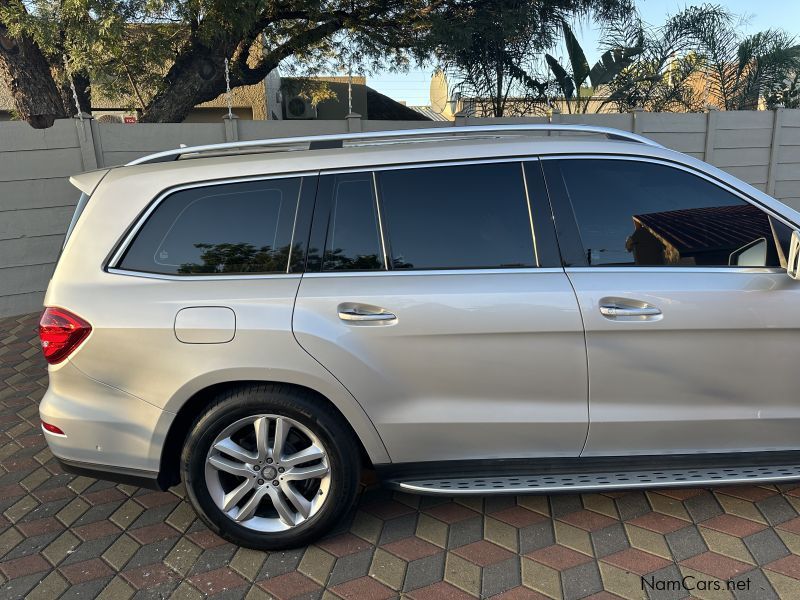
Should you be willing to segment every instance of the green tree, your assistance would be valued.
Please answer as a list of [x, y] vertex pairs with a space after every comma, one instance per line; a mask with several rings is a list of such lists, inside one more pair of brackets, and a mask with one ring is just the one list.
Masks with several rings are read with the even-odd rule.
[[[418, 42], [426, 29], [434, 2], [426, 0], [325, 0], [285, 0], [279, 3], [265, 0], [0, 0], [0, 73], [11, 84], [18, 113], [34, 127], [69, 113], [62, 98], [61, 110], [48, 106], [38, 109], [36, 96], [45, 89], [52, 105], [52, 87], [59, 92], [80, 75], [100, 83], [107, 93], [128, 99], [131, 105], [140, 107], [142, 122], [180, 122], [196, 104], [215, 98], [225, 90], [224, 59], [230, 59], [230, 80], [233, 87], [258, 83], [275, 67], [287, 60], [312, 64], [329, 60], [338, 54], [345, 36], [351, 46], [357, 48], [360, 60], [403, 63], [405, 51]], [[80, 108], [89, 110], [87, 93]], [[44, 120], [35, 114], [48, 114]]]
[[565, 19], [589, 15], [601, 22], [616, 18], [633, 7], [631, 0], [466, 0], [457, 2], [438, 4], [431, 13], [431, 33], [418, 47], [426, 57], [429, 51], [454, 82], [457, 91], [478, 103], [478, 111], [487, 116], [501, 117], [510, 114], [526, 114], [538, 106], [544, 106], [549, 83], [542, 61], [542, 53], [555, 43]]
[[[571, 112], [584, 112], [590, 109], [599, 110], [611, 103], [622, 113], [638, 106], [651, 111], [698, 111], [711, 104], [727, 110], [759, 108], [762, 100], [769, 106], [779, 103], [791, 104], [798, 94], [792, 84], [800, 67], [800, 48], [793, 37], [781, 30], [770, 29], [748, 36], [741, 35], [742, 22], [722, 5], [704, 4], [687, 8], [672, 16], [661, 27], [653, 27], [643, 22], [634, 11], [605, 22], [604, 55], [590, 72], [582, 49], [569, 27], [564, 25], [563, 39], [570, 65], [564, 66], [550, 55], [546, 57], [559, 89]], [[590, 102], [583, 90], [603, 99], [599, 102]], [[588, 79], [592, 88], [580, 87]]]
[[741, 32], [741, 23], [729, 12], [724, 17], [711, 22], [698, 33], [699, 50], [703, 57], [702, 71], [708, 82], [709, 101], [726, 110], [751, 110], [759, 108], [760, 101], [778, 93], [800, 68], [800, 48], [795, 37], [780, 29], [769, 29], [744, 37]]
[[[584, 52], [566, 20], [562, 25], [564, 41], [570, 62], [569, 70], [560, 64], [558, 60], [548, 53], [545, 58], [566, 103], [569, 112], [584, 113], [590, 109], [593, 95], [605, 86], [609, 84], [634, 62], [636, 56], [642, 53], [643, 38], [640, 32], [633, 46], [619, 46], [606, 50], [596, 64], [590, 69]], [[591, 85], [587, 95], [584, 91], [587, 79]]]
[[662, 26], [654, 27], [643, 22], [635, 12], [622, 19], [609, 24], [606, 29], [603, 46], [607, 48], [625, 46], [635, 40], [641, 44], [642, 50], [631, 63], [609, 82], [605, 90], [607, 97], [605, 102], [613, 104], [620, 112], [627, 112], [636, 107], [640, 107], [650, 111], [695, 111], [704, 109], [705, 99], [695, 83], [700, 79], [704, 62], [699, 41], [702, 32], [712, 27], [721, 20], [728, 19], [728, 11], [714, 4], [689, 7], [670, 17]]

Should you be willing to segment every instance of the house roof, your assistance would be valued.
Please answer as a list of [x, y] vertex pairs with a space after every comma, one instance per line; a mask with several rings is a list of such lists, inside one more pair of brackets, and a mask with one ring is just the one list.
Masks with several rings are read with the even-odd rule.
[[415, 121], [428, 121], [433, 120], [428, 117], [418, 112], [367, 86], [366, 85], [367, 101], [367, 115], [370, 120], [392, 120]]
[[430, 120], [435, 121], [450, 121], [447, 117], [440, 113], [435, 111], [431, 106], [409, 106], [409, 108], [421, 114], [426, 117]]

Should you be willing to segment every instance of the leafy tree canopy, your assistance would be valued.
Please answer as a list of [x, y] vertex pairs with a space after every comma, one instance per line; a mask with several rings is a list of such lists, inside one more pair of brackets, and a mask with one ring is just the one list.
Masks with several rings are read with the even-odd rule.
[[[289, 0], [278, 2], [259, 0], [0, 0], [0, 36], [7, 41], [0, 45], [0, 76], [11, 82], [12, 92], [25, 82], [20, 73], [27, 71], [37, 81], [39, 97], [52, 76], [52, 89], [69, 88], [69, 83], [77, 83], [82, 110], [89, 107], [90, 80], [101, 84], [104, 92], [124, 99], [142, 110], [142, 121], [181, 121], [195, 104], [213, 99], [225, 90], [224, 61], [230, 59], [232, 87], [257, 83], [280, 63], [311, 66], [338, 62], [345, 47], [363, 64], [405, 64], [407, 53], [426, 29], [432, 3], [425, 0], [329, 0], [325, 1]], [[26, 64], [24, 48], [37, 48], [47, 66]], [[34, 117], [37, 109], [35, 99], [17, 103], [24, 118]], [[69, 91], [61, 107], [50, 119], [69, 113]], [[53, 106], [47, 105], [41, 108], [53, 114]]]

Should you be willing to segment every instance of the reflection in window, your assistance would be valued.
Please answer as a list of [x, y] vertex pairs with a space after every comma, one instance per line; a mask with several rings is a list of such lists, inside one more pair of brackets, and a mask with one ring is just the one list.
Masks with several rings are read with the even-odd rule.
[[299, 178], [219, 185], [179, 191], [164, 200], [141, 229], [122, 261], [122, 269], [182, 275], [197, 274], [268, 273], [287, 272], [292, 228], [300, 186]]
[[709, 181], [679, 169], [653, 163], [619, 160], [578, 159], [560, 161], [561, 169], [573, 208], [587, 260], [590, 265], [675, 266], [785, 266], [785, 252], [788, 247], [789, 228], [773, 219], [756, 207]]
[[380, 234], [372, 175], [362, 174], [335, 176], [334, 193], [328, 229], [326, 247], [323, 259], [323, 271], [362, 270], [378, 270], [383, 268]]

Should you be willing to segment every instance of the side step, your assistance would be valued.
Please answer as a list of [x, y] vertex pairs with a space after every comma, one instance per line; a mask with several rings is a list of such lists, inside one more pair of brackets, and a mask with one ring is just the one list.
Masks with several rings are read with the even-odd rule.
[[581, 492], [595, 492], [626, 489], [643, 488], [732, 485], [800, 480], [800, 464], [774, 466], [749, 466], [716, 468], [666, 469], [647, 471], [621, 471], [530, 475], [508, 475], [472, 477], [387, 479], [385, 483], [389, 486], [402, 491], [427, 495], [515, 494]]

